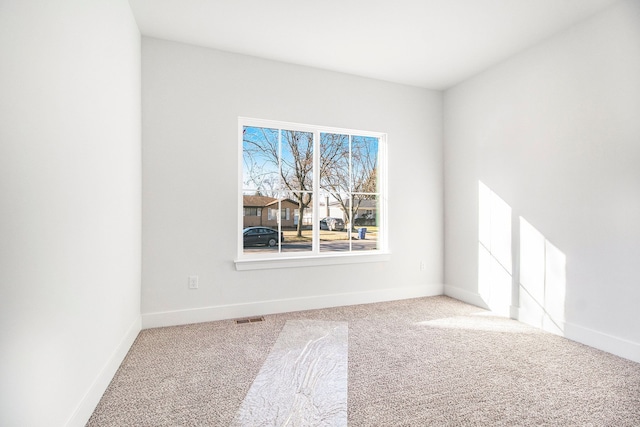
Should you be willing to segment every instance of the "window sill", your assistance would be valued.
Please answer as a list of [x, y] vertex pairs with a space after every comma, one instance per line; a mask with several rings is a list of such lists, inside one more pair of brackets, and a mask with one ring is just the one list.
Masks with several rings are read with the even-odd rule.
[[350, 264], [390, 261], [391, 255], [389, 252], [376, 252], [364, 254], [360, 253], [335, 255], [322, 255], [291, 257], [278, 257], [254, 259], [235, 259], [236, 271], [288, 268]]

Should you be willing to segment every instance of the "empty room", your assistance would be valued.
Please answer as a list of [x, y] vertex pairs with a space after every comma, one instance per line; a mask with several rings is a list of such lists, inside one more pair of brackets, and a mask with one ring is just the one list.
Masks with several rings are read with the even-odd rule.
[[402, 0], [398, 1], [118, 0], [2, 0], [0, 12], [0, 426], [148, 426], [640, 426], [640, 0]]

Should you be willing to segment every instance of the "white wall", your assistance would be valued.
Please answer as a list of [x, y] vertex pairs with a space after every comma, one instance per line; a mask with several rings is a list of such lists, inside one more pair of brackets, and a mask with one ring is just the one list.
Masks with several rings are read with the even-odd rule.
[[126, 0], [6, 1], [0, 7], [0, 221], [0, 426], [53, 426], [84, 425], [140, 327], [141, 152], [140, 147], [140, 36]]
[[[567, 337], [640, 361], [640, 294], [638, 261], [640, 254], [640, 3], [636, 0], [620, 3], [592, 18], [447, 91], [444, 98], [445, 136], [445, 293], [482, 304], [478, 289], [478, 181], [482, 182], [512, 208], [514, 295], [514, 314], [522, 317], [530, 307], [523, 307], [521, 267], [520, 252], [520, 217], [527, 221], [547, 243], [547, 254], [560, 252], [566, 257], [564, 318], [556, 319]], [[547, 261], [546, 279], [553, 276]], [[526, 240], [525, 252], [532, 250]]]
[[[142, 308], [144, 327], [307, 308], [442, 293], [442, 184], [441, 93], [336, 73], [275, 62], [150, 38], [143, 38], [143, 277]], [[238, 155], [237, 116], [386, 132], [389, 140], [390, 234], [391, 260], [383, 263], [236, 272], [234, 262], [237, 252]], [[200, 290], [187, 289], [187, 275], [200, 275]], [[420, 271], [421, 260], [426, 264], [425, 271]]]

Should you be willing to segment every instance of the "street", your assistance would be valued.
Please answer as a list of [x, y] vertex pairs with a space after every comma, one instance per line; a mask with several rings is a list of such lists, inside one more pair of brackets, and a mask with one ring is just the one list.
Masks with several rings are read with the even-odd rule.
[[[349, 240], [334, 240], [332, 241], [320, 241], [320, 252], [344, 252], [349, 251]], [[283, 253], [288, 252], [311, 252], [312, 246], [310, 242], [298, 242], [288, 243], [285, 241], [281, 246], [281, 250]], [[375, 250], [377, 245], [377, 240], [351, 240], [351, 251], [360, 251]], [[278, 246], [272, 247], [259, 246], [257, 247], [244, 247], [244, 253], [270, 253], [268, 252], [278, 253]]]

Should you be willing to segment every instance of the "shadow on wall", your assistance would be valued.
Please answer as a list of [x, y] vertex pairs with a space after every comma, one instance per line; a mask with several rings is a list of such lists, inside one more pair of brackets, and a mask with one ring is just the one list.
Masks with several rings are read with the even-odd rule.
[[[497, 314], [507, 316], [511, 315], [512, 296], [516, 293], [518, 302], [517, 319], [531, 325], [560, 335], [564, 334], [566, 278], [566, 255], [551, 243], [523, 217], [519, 217], [519, 233], [512, 237], [512, 208], [502, 199], [483, 183], [479, 180], [478, 285], [479, 294], [490, 309]], [[513, 269], [512, 242], [514, 237], [519, 239], [519, 279], [515, 284], [513, 278]]]

